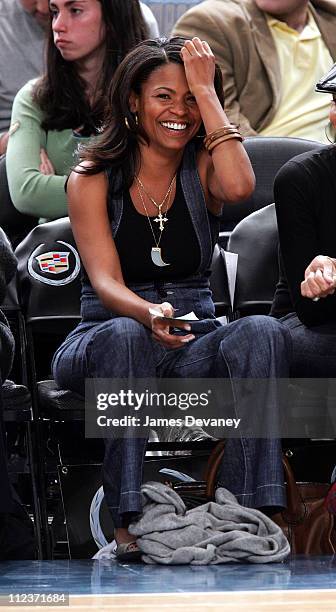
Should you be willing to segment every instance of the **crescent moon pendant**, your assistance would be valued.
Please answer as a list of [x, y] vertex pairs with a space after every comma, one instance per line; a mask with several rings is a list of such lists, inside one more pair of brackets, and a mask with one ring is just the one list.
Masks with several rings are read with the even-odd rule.
[[162, 259], [161, 254], [161, 248], [159, 247], [152, 247], [151, 252], [151, 258], [153, 262], [156, 266], [162, 267], [170, 265], [169, 263], [165, 263]]

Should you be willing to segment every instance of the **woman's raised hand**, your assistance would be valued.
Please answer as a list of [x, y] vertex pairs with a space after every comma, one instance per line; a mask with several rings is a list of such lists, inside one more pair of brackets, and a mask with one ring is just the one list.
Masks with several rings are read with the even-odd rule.
[[181, 56], [183, 60], [187, 80], [191, 93], [196, 96], [198, 90], [205, 88], [210, 89], [214, 89], [215, 62], [215, 58], [208, 43], [206, 41], [202, 41], [197, 37], [195, 37], [191, 40], [187, 40], [181, 51]]
[[191, 329], [190, 325], [182, 320], [174, 320], [171, 324], [167, 323], [167, 318], [163, 319], [160, 315], [156, 316], [151, 312], [157, 311], [165, 317], [174, 317], [174, 309], [170, 303], [165, 302], [161, 304], [153, 304], [150, 308], [151, 325], [153, 338], [164, 346], [169, 349], [175, 349], [182, 348], [187, 343], [194, 339], [194, 334], [189, 334], [180, 336], [169, 333], [170, 328], [178, 328], [187, 331]]
[[302, 296], [316, 300], [325, 297], [334, 293], [336, 288], [336, 260], [326, 256], [320, 255], [315, 257], [305, 271], [305, 279], [301, 284], [301, 292]]

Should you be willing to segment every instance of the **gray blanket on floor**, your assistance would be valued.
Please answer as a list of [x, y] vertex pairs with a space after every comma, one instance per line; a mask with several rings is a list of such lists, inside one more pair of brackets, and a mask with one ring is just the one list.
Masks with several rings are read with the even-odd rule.
[[228, 490], [219, 487], [216, 492], [216, 502], [210, 502], [187, 511], [183, 501], [173, 489], [159, 482], [149, 482], [142, 486], [143, 513], [136, 522], [132, 523], [129, 528], [130, 533], [136, 536], [138, 544], [143, 553], [143, 561], [150, 564], [189, 564], [196, 565], [217, 564], [229, 562], [245, 562], [258, 563], [281, 562], [287, 557], [290, 551], [289, 543], [280, 528], [269, 518], [258, 510], [242, 507]]

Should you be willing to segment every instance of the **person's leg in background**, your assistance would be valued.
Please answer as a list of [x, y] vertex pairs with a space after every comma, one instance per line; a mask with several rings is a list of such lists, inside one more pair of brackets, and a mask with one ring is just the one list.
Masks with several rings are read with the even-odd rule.
[[328, 323], [308, 328], [301, 322], [295, 313], [291, 313], [279, 320], [290, 332], [293, 348], [293, 356], [291, 366], [291, 376], [294, 378], [336, 378], [336, 323]]
[[4, 515], [5, 515], [13, 510], [13, 504], [11, 488], [8, 474], [7, 461], [5, 442], [5, 431], [3, 419], [3, 402], [2, 398], [1, 381], [0, 384], [0, 484], [1, 491], [0, 500], [0, 524], [3, 525]]
[[[11, 485], [8, 473], [6, 447], [6, 439], [3, 415], [4, 406], [3, 402], [2, 385], [10, 373], [13, 364], [15, 344], [13, 336], [3, 312], [0, 309], [0, 559], [34, 559], [36, 555], [36, 547], [33, 524]], [[4, 300], [8, 284], [15, 274], [17, 262], [10, 243], [2, 229], [0, 227], [0, 304]]]
[[302, 434], [309, 438], [315, 439], [334, 438], [336, 434], [336, 417], [335, 413], [336, 385], [336, 322], [331, 322], [311, 327], [304, 326], [295, 313], [290, 313], [280, 320], [290, 333], [293, 347], [293, 356], [290, 373], [293, 384], [292, 388], [293, 394], [291, 405], [293, 406], [295, 422], [299, 432], [299, 438]]
[[5, 427], [3, 417], [3, 405], [2, 384], [9, 374], [13, 363], [15, 346], [14, 338], [10, 329], [7, 321], [2, 311], [0, 309], [0, 488], [1, 492], [0, 499], [0, 513], [3, 515], [13, 510], [13, 505], [11, 488], [8, 475], [7, 463], [6, 446]]
[[1, 383], [0, 377], [0, 492], [0, 560], [13, 560], [36, 559], [36, 544], [33, 524], [12, 488], [10, 481], [8, 472], [4, 422], [3, 417], [3, 401]]

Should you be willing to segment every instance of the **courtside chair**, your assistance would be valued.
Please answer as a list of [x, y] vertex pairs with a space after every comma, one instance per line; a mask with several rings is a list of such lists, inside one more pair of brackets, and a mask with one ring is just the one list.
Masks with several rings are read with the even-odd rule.
[[247, 137], [244, 142], [244, 146], [250, 159], [256, 178], [256, 184], [255, 189], [251, 196], [245, 201], [225, 205], [222, 213], [221, 222], [220, 244], [225, 248], [231, 232], [239, 222], [253, 212], [262, 208], [274, 202], [273, 185], [275, 177], [280, 168], [288, 161], [295, 156], [310, 150], [321, 148], [323, 145], [318, 142], [296, 138], [274, 137]]
[[[74, 397], [66, 406], [69, 410], [64, 409], [64, 403], [60, 405], [60, 410], [56, 410], [54, 403], [50, 399], [44, 408], [40, 396], [39, 381], [45, 380], [46, 393], [53, 397], [53, 390], [59, 397], [54, 381], [48, 380], [52, 355], [58, 345], [79, 320], [80, 263], [78, 254], [75, 248], [68, 218], [36, 226], [20, 244], [15, 251], [18, 261], [18, 286], [20, 303], [24, 314], [27, 339], [28, 368], [36, 434], [38, 441], [37, 448], [40, 497], [42, 509], [42, 526], [45, 544], [44, 549], [44, 556], [50, 559], [51, 553], [50, 533], [48, 523], [47, 500], [47, 490], [48, 474], [53, 472], [49, 468], [49, 459], [56, 463], [56, 458], [49, 450], [54, 432], [50, 429], [51, 419], [58, 421], [75, 420], [77, 404]], [[81, 420], [83, 411], [81, 399], [80, 406]]]
[[278, 233], [276, 216], [274, 203], [261, 209], [252, 213], [242, 220], [233, 230], [227, 243], [227, 251], [238, 254], [237, 273], [233, 309], [235, 318], [243, 316], [258, 314], [269, 314], [279, 276], [278, 259]]
[[[15, 253], [18, 259], [18, 270], [20, 294], [20, 298], [25, 317], [32, 377], [35, 383], [49, 377], [52, 356], [57, 347], [80, 320], [80, 260], [74, 240], [68, 216], [48, 223], [41, 224], [34, 228], [16, 249]], [[64, 418], [67, 413], [70, 420], [76, 419], [77, 404], [76, 401], [72, 413], [64, 409]], [[46, 380], [45, 386], [52, 391], [55, 386], [52, 380]], [[62, 413], [52, 413], [52, 417], [61, 417]]]

